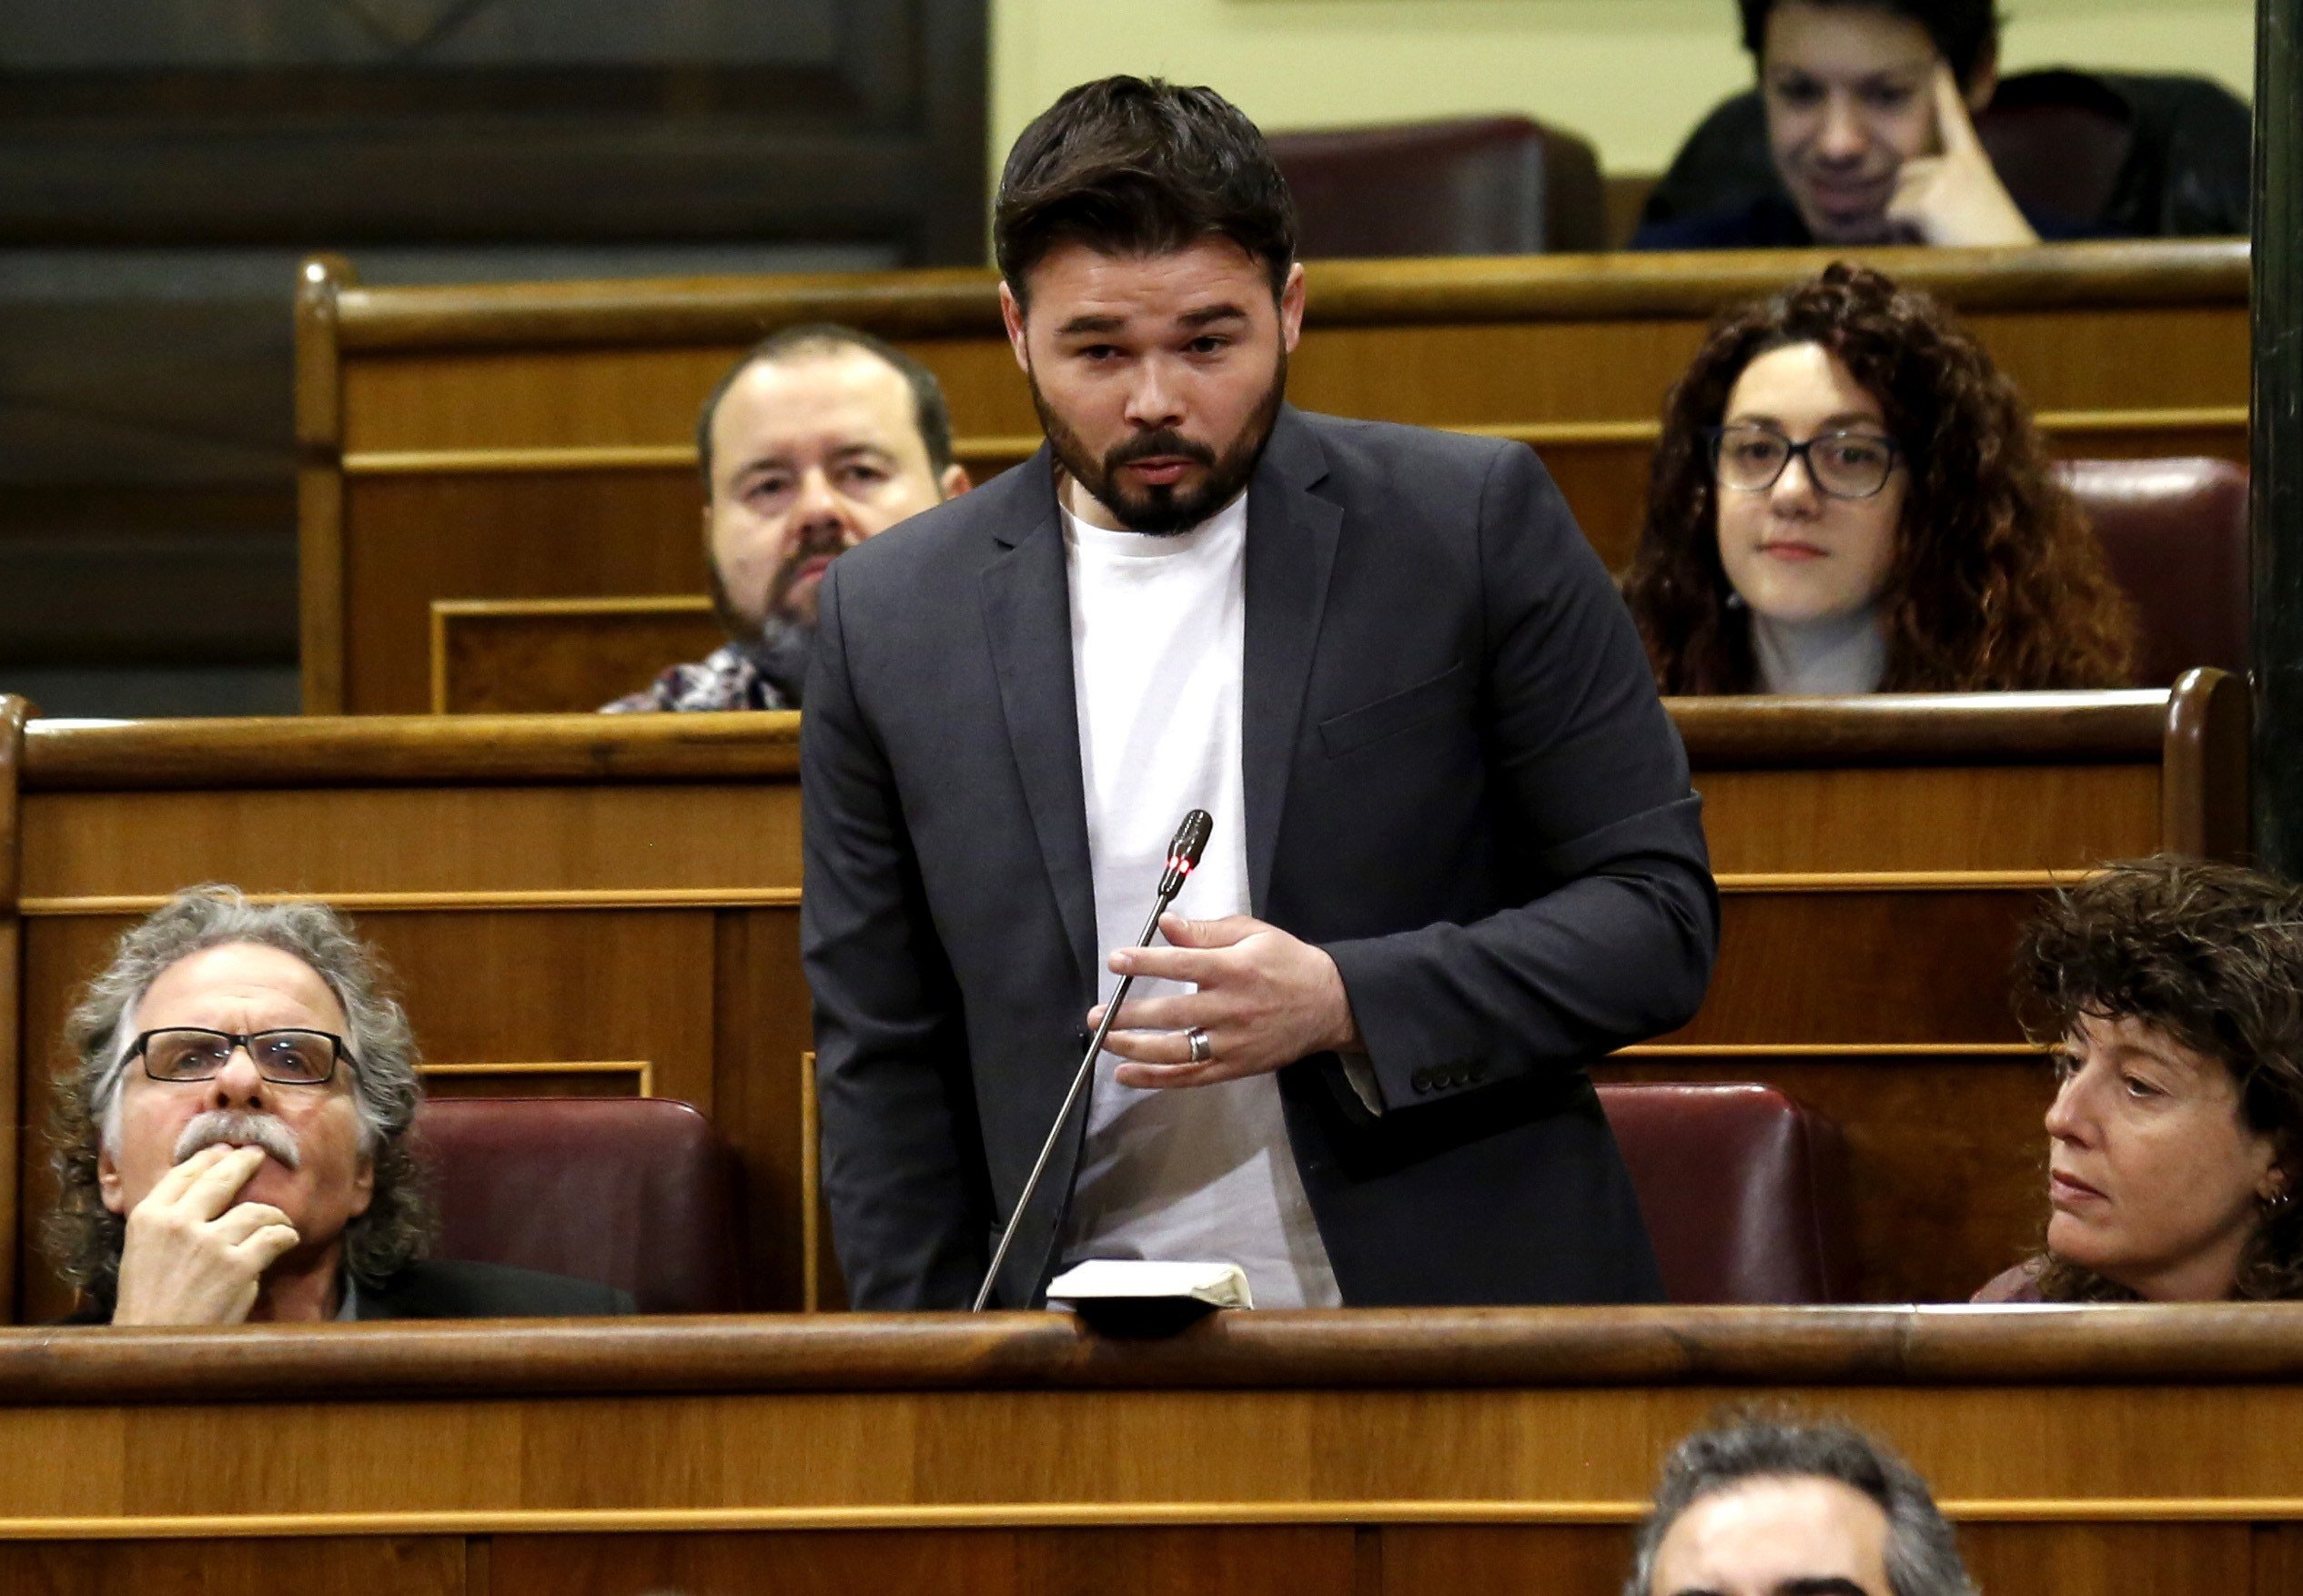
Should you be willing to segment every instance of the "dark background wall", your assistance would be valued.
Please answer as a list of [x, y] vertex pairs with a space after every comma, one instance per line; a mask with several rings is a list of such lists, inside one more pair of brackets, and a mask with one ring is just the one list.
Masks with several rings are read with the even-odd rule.
[[956, 264], [980, 260], [984, 248], [985, 0], [12, 0], [0, 10], [0, 690], [27, 693], [52, 715], [292, 712], [297, 704], [290, 302], [297, 260], [318, 248], [348, 255], [368, 284]]

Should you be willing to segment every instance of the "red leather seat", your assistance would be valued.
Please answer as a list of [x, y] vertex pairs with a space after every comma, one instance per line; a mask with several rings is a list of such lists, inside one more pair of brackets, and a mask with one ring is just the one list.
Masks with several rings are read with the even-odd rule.
[[1855, 1292], [1843, 1140], [1834, 1123], [1759, 1083], [1604, 1084], [1597, 1091], [1630, 1169], [1671, 1301], [1682, 1304], [1800, 1304], [1850, 1300]]
[[2187, 669], [2209, 665], [2244, 675], [2247, 669], [2249, 611], [2248, 472], [2246, 468], [2217, 458], [2060, 461], [2056, 469], [2095, 526], [2113, 576], [2138, 607], [2136, 682], [2146, 686], [2169, 686]]
[[662, 1313], [737, 1311], [746, 1306], [734, 1161], [707, 1119], [690, 1105], [671, 1099], [593, 1097], [468, 1098], [428, 1100], [417, 1121], [418, 1155], [431, 1171], [442, 1229], [437, 1257], [510, 1265], [609, 1284], [631, 1291], [641, 1311]]
[[1591, 251], [1606, 248], [1604, 197], [1596, 156], [1587, 140], [1523, 116], [1502, 116], [1278, 134], [1268, 141], [1294, 197], [1299, 217], [1298, 254], [1306, 258], [1376, 258]]

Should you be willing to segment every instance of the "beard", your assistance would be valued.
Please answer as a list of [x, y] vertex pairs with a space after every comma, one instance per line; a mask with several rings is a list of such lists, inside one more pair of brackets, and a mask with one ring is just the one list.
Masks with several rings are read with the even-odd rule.
[[[1198, 526], [1237, 496], [1247, 485], [1268, 444], [1285, 393], [1288, 356], [1280, 349], [1270, 384], [1240, 429], [1221, 452], [1166, 429], [1130, 437], [1098, 458], [1048, 402], [1031, 371], [1026, 374], [1035, 411], [1059, 465], [1126, 530], [1155, 536], [1177, 535]], [[1151, 458], [1189, 459], [1205, 472], [1197, 487], [1185, 491], [1179, 484], [1152, 484], [1134, 491], [1123, 486], [1119, 471], [1130, 462]]]
[[[715, 562], [707, 562], [713, 611], [730, 645], [789, 700], [797, 702], [805, 678], [814, 631], [813, 623], [773, 607], [764, 619], [754, 621], [734, 601]], [[789, 585], [788, 575], [780, 571], [775, 584], [779, 593]], [[787, 571], [810, 556], [803, 552], [786, 563]]]

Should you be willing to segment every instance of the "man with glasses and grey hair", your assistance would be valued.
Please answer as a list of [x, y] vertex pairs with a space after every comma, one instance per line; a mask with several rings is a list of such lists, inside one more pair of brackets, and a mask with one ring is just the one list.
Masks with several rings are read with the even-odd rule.
[[1846, 1425], [1749, 1419], [1698, 1432], [1683, 1439], [1667, 1460], [1652, 1508], [1641, 1527], [1625, 1596], [1975, 1596], [1953, 1535], [1920, 1476], [1882, 1444]]
[[61, 1198], [45, 1228], [60, 1272], [83, 1296], [76, 1323], [198, 1325], [264, 1320], [616, 1314], [632, 1311], [629, 1294], [605, 1286], [498, 1266], [423, 1260], [433, 1227], [407, 1137], [421, 1097], [412, 1032], [369, 953], [331, 910], [316, 903], [256, 904], [228, 886], [189, 888], [127, 933], [68, 1021], [66, 1037], [77, 1064], [58, 1081], [56, 1163]]

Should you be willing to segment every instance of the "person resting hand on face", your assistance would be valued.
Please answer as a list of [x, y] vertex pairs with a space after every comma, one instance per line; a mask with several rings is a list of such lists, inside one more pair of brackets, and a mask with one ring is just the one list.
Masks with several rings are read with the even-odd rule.
[[1975, 1301], [2303, 1299], [2303, 1211], [2293, 1197], [2303, 1166], [2303, 888], [2237, 866], [2165, 857], [2114, 865], [2058, 894], [2021, 942], [2018, 981], [2028, 1031], [2055, 1044], [2058, 1085], [2047, 1115], [2049, 1210], [2045, 1253], [1994, 1278]]
[[[2080, 230], [2073, 219], [2028, 216], [2011, 196], [1975, 129], [1974, 116], [1990, 103], [1997, 85], [1997, 24], [1991, 0], [1741, 0], [1743, 37], [1757, 66], [1767, 154], [1777, 191], [1730, 199], [1682, 216], [1652, 216], [1633, 237], [1632, 248], [1651, 249], [1875, 246], [1879, 245], [2011, 246], [2037, 243], [2045, 230], [2065, 237]], [[1670, 189], [1712, 127], [1695, 134], [1664, 184]]]
[[314, 903], [254, 904], [227, 886], [187, 890], [127, 934], [70, 1019], [66, 1037], [79, 1066], [59, 1077], [56, 1136], [59, 1201], [45, 1235], [65, 1279], [84, 1296], [74, 1322], [171, 1325], [410, 1317], [590, 1316], [632, 1311], [629, 1295], [604, 1286], [504, 1267], [422, 1260], [433, 1228], [407, 1137], [421, 1097], [409, 1025], [368, 951], [328, 908]]
[[1641, 539], [1623, 589], [1664, 693], [1830, 693], [2110, 688], [2128, 683], [2134, 620], [2075, 500], [2055, 480], [2025, 404], [1985, 352], [1934, 301], [1867, 268], [1835, 263], [1817, 278], [1723, 317], [1667, 399]]

